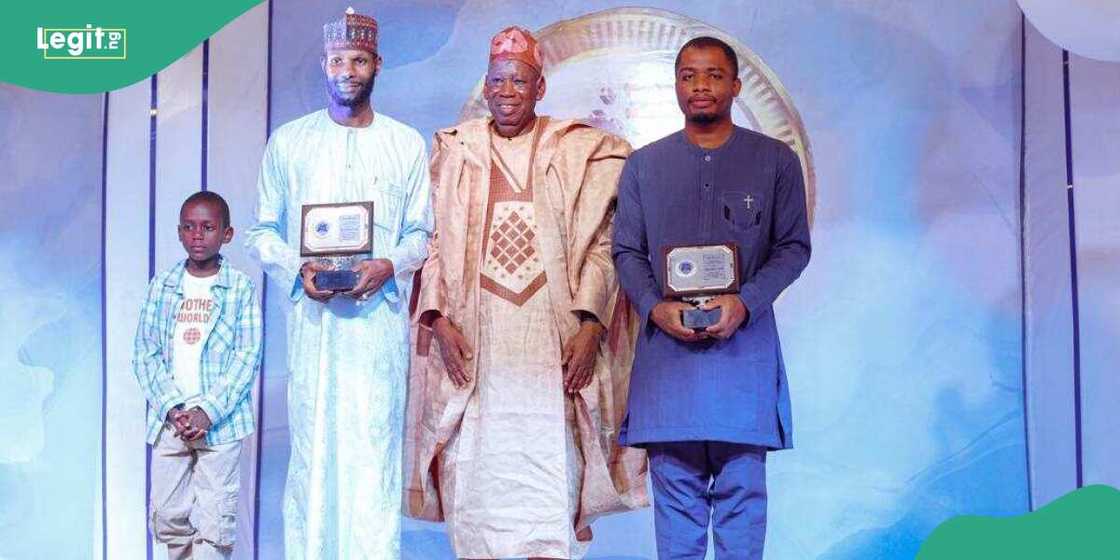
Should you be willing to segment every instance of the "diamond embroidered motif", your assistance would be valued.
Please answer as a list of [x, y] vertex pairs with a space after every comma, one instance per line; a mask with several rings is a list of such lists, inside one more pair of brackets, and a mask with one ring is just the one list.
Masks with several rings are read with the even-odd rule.
[[534, 214], [531, 203], [515, 201], [507, 201], [495, 203], [489, 238], [489, 243], [483, 268], [483, 274], [502, 287], [514, 293], [519, 293], [528, 288], [532, 281], [544, 270], [534, 243], [536, 235]]
[[508, 218], [498, 230], [503, 234], [498, 239], [494, 240], [495, 258], [498, 264], [510, 274], [514, 273], [527, 260], [533, 256], [535, 251], [529, 242], [533, 234], [527, 222], [515, 211]]

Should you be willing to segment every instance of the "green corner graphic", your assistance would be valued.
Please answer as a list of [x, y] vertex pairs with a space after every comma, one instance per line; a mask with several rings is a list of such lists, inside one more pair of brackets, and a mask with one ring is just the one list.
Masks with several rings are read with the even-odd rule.
[[9, 6], [0, 25], [0, 48], [5, 62], [0, 65], [0, 81], [34, 89], [62, 93], [95, 93], [113, 90], [135, 83], [165, 68], [262, 0], [205, 0], [193, 3], [176, 3], [133, 0], [61, 0], [44, 3], [22, 2]]
[[942, 524], [933, 532], [920, 549], [917, 560], [1035, 560], [1075, 560], [1120, 559], [1120, 490], [1105, 485], [1093, 485], [1074, 491], [1034, 512], [1010, 518], [995, 518], [976, 516], [963, 516], [954, 518]]

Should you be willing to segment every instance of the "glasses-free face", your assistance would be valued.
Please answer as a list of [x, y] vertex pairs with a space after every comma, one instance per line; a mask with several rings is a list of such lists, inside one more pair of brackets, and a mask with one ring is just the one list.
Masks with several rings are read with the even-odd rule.
[[216, 204], [208, 201], [194, 201], [184, 206], [181, 210], [178, 231], [179, 239], [187, 253], [189, 259], [195, 268], [206, 268], [215, 263], [222, 245], [232, 240], [234, 230], [226, 224], [221, 211]]
[[343, 106], [351, 107], [368, 102], [375, 82], [375, 78], [381, 67], [381, 60], [378, 55], [363, 50], [351, 49], [329, 49], [324, 54], [321, 63], [325, 75], [328, 92], [333, 103]]
[[681, 54], [680, 62], [676, 70], [676, 93], [679, 106], [688, 121], [699, 123], [707, 123], [731, 119], [731, 106], [741, 87], [741, 82], [733, 72], [731, 63], [722, 49], [715, 47], [686, 48]]
[[520, 61], [501, 58], [490, 65], [484, 82], [483, 95], [494, 118], [495, 126], [502, 136], [515, 136], [524, 130], [535, 118], [535, 105], [545, 94], [545, 80], [534, 68]]

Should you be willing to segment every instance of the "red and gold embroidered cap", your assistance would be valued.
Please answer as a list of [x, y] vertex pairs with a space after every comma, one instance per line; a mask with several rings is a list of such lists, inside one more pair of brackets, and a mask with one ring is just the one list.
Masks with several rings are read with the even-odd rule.
[[341, 19], [323, 25], [324, 49], [355, 49], [377, 54], [377, 44], [378, 26], [377, 22], [373, 17], [355, 13], [353, 8], [349, 7]]
[[492, 38], [489, 61], [492, 63], [498, 60], [507, 59], [520, 61], [532, 67], [539, 72], [543, 69], [543, 64], [538, 42], [527, 29], [515, 26], [511, 26], [501, 31]]

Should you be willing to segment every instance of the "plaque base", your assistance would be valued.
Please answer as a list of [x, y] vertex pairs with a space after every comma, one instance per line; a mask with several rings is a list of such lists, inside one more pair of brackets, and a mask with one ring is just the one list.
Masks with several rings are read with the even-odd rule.
[[681, 311], [681, 319], [684, 327], [694, 330], [702, 330], [710, 326], [717, 324], [721, 317], [721, 309], [717, 308], [709, 310], [705, 310], [698, 307], [684, 310]]
[[331, 270], [327, 271], [320, 271], [315, 274], [313, 281], [316, 289], [326, 291], [348, 291], [354, 288], [357, 282], [359, 275], [358, 273], [350, 270]]

